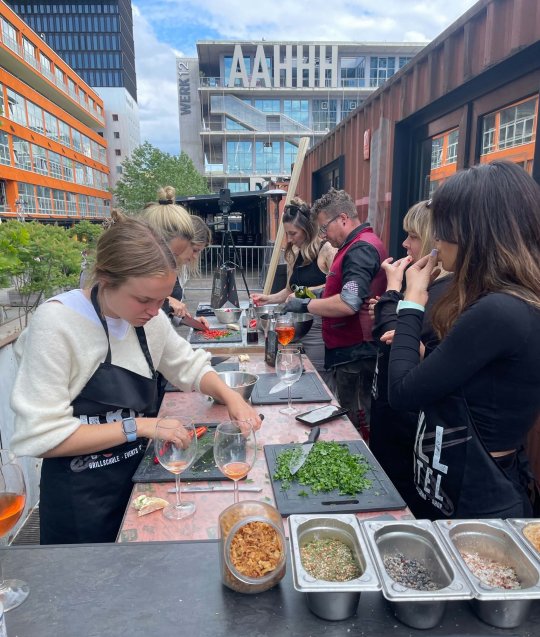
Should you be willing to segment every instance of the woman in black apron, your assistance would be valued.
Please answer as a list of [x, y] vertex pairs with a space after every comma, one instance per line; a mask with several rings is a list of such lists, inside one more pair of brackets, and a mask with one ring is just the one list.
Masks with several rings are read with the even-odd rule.
[[[285, 251], [285, 259], [288, 265], [288, 276], [287, 285], [284, 289], [270, 295], [252, 294], [256, 306], [275, 303], [285, 303], [287, 299], [292, 293], [292, 286], [322, 289], [326, 281], [326, 275], [330, 268], [336, 251], [328, 242], [322, 243], [318, 235], [318, 225], [312, 221], [310, 206], [298, 198], [293, 198], [289, 204], [285, 207], [282, 220], [285, 233], [288, 241]], [[325, 350], [322, 335], [322, 317], [314, 316], [312, 327], [309, 331], [301, 340], [304, 351], [320, 374], [331, 389], [334, 383], [332, 374], [324, 370], [324, 360]]]
[[[434, 194], [432, 204], [436, 249], [408, 269], [405, 300], [398, 305], [398, 321], [390, 356], [389, 377], [389, 398], [391, 406], [398, 409], [420, 409], [415, 441], [414, 476], [417, 492], [429, 504], [432, 518], [520, 517], [530, 515], [531, 509], [527, 494], [527, 473], [522, 451], [524, 439], [540, 412], [540, 187], [522, 168], [507, 162], [494, 162], [459, 172], [443, 183]], [[445, 270], [454, 271], [454, 278], [432, 312], [432, 322], [442, 342], [423, 362], [419, 361], [419, 340], [431, 273], [439, 259]]]
[[[170, 381], [188, 392], [195, 388], [224, 402], [232, 418], [252, 421], [255, 429], [260, 428], [260, 419], [251, 407], [221, 381], [208, 364], [209, 355], [201, 350], [195, 351], [177, 335], [160, 308], [174, 285], [176, 262], [165, 241], [146, 224], [113, 212], [114, 223], [98, 240], [94, 284], [90, 290], [74, 290], [60, 295], [37, 309], [28, 329], [20, 336], [17, 353], [21, 362], [11, 398], [16, 417], [12, 448], [19, 455], [43, 456], [40, 508], [41, 544], [104, 542], [115, 541], [132, 488], [131, 478], [144, 452], [147, 439], [153, 436], [157, 412], [157, 370], [163, 372]], [[184, 434], [179, 430], [174, 436], [181, 439]]]

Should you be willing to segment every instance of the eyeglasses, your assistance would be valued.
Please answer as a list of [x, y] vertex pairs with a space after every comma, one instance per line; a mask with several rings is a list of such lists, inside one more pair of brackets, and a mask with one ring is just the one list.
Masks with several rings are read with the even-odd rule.
[[321, 236], [325, 236], [327, 233], [328, 226], [335, 220], [339, 218], [341, 216], [341, 212], [332, 218], [325, 224], [319, 227], [318, 234]]

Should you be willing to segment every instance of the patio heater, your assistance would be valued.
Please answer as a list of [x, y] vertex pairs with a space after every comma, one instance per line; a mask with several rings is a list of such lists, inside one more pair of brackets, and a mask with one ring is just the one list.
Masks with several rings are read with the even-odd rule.
[[269, 197], [274, 204], [274, 213], [276, 236], [279, 224], [279, 205], [281, 200], [288, 192], [282, 189], [276, 188], [275, 189], [271, 189], [264, 192], [264, 196]]

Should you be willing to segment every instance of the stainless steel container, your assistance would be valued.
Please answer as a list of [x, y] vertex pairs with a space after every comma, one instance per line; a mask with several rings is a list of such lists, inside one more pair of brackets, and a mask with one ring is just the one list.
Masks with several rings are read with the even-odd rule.
[[[290, 515], [289, 522], [291, 557], [293, 580], [295, 589], [306, 594], [307, 607], [317, 616], [327, 620], [337, 621], [352, 616], [356, 611], [362, 591], [380, 591], [380, 583], [365, 541], [359, 530], [355, 516], [350, 514], [328, 516], [312, 515]], [[362, 574], [357, 578], [342, 582], [327, 581], [314, 578], [303, 567], [300, 549], [310, 542], [318, 539], [338, 539], [350, 548]]]
[[[540, 572], [538, 563], [533, 560], [528, 552], [513, 535], [508, 525], [502, 520], [441, 520], [434, 523], [443, 540], [469, 581], [473, 594], [472, 606], [478, 617], [488, 624], [500, 628], [515, 628], [525, 620], [530, 610], [532, 600], [540, 597]], [[465, 551], [476, 552], [482, 559], [500, 562], [513, 568], [521, 585], [521, 589], [508, 589], [491, 587], [476, 576], [467, 566], [461, 554]]]
[[526, 546], [536, 560], [540, 560], [540, 550], [525, 536], [525, 529], [531, 525], [538, 527], [540, 527], [540, 519], [536, 518], [514, 518], [512, 519], [507, 519], [506, 522], [511, 528], [514, 534], [522, 544]]
[[[431, 522], [426, 520], [410, 521], [395, 521], [383, 522], [366, 520], [358, 523], [365, 535], [381, 580], [383, 595], [388, 601], [395, 615], [402, 623], [417, 629], [428, 629], [437, 625], [441, 620], [448, 600], [472, 599], [472, 590], [460, 571], [455, 565], [445, 549]], [[385, 559], [402, 555], [408, 560], [416, 560], [426, 569], [436, 590], [420, 590], [399, 584], [388, 573], [385, 566]]]

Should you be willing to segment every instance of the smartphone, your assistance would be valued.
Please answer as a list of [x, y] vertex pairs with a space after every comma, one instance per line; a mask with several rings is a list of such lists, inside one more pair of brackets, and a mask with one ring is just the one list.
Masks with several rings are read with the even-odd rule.
[[296, 420], [306, 425], [311, 426], [319, 425], [325, 423], [348, 413], [348, 410], [339, 406], [333, 405], [326, 405], [296, 416]]

